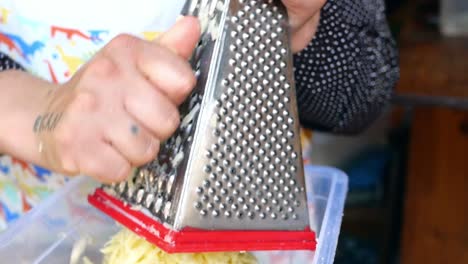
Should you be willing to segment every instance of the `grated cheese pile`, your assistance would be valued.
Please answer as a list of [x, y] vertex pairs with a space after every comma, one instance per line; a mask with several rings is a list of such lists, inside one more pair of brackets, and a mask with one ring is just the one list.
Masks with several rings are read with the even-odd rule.
[[160, 249], [127, 229], [123, 229], [118, 233], [107, 243], [102, 251], [104, 255], [104, 264], [257, 264], [258, 262], [252, 254], [248, 253], [232, 252], [210, 253], [176, 254], [169, 254]]

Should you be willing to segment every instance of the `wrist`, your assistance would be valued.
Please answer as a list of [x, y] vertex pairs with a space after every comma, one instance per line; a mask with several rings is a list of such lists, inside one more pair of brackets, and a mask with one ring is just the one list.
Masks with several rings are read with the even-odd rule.
[[37, 119], [47, 107], [47, 98], [51, 91], [57, 87], [58, 85], [47, 82], [24, 72], [16, 71], [5, 71], [0, 74], [0, 111], [2, 122], [0, 122], [0, 152], [11, 155], [23, 160], [34, 163], [41, 166], [47, 166], [41, 157], [39, 150], [39, 141], [34, 131], [34, 125]]

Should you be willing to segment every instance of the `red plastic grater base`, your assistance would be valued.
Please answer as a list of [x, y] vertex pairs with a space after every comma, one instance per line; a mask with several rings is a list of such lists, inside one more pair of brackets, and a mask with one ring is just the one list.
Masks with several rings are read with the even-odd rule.
[[206, 230], [187, 228], [180, 231], [171, 230], [159, 222], [143, 213], [133, 209], [119, 200], [111, 196], [101, 189], [97, 189], [94, 194], [88, 196], [88, 201], [93, 205], [134, 232], [169, 253], [206, 252], [245, 251], [297, 250], [315, 250], [316, 246], [316, 236], [314, 232], [308, 228], [302, 231], [232, 231]]

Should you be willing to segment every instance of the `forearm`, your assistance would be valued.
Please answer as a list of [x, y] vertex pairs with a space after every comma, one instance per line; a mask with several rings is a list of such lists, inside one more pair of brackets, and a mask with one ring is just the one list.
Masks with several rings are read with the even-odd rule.
[[53, 88], [53, 84], [47, 82], [22, 71], [16, 70], [7, 70], [0, 73], [0, 153], [8, 154], [39, 165], [43, 165], [39, 151], [39, 143], [33, 131], [35, 121], [38, 116], [44, 109], [43, 105], [49, 91]]
[[298, 101], [301, 119], [303, 125], [310, 128], [338, 133], [355, 133], [361, 131], [378, 118], [387, 105], [399, 76], [398, 55], [395, 42], [391, 35], [385, 16], [385, 8], [382, 0], [370, 1], [355, 0], [351, 1], [329, 0], [321, 12], [321, 20], [316, 36], [306, 49], [295, 56], [296, 79], [298, 95]]

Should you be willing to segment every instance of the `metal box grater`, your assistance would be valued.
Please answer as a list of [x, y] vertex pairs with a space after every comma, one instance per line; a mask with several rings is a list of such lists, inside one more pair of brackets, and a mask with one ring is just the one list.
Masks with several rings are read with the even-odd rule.
[[294, 83], [292, 54], [289, 48], [289, 35], [286, 11], [280, 1], [252, 0], [193, 0], [186, 3], [184, 14], [198, 16], [202, 25], [202, 38], [190, 61], [198, 79], [196, 87], [189, 98], [180, 108], [182, 120], [178, 131], [163, 144], [156, 160], [138, 169], [132, 178], [119, 184], [105, 185], [88, 198], [91, 203], [137, 233], [169, 252], [180, 252], [295, 249], [315, 249], [315, 233], [310, 231], [300, 142], [299, 123]]

